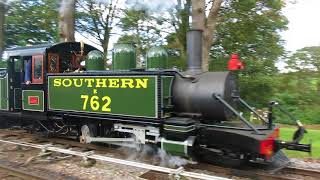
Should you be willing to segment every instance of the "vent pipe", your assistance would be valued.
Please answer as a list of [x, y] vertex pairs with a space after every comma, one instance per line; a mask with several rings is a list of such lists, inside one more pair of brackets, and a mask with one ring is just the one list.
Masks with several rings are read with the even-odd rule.
[[187, 67], [187, 71], [193, 74], [199, 73], [202, 72], [201, 63], [202, 65], [202, 35], [203, 31], [201, 30], [196, 30], [194, 29], [187, 32], [187, 60], [188, 64]]

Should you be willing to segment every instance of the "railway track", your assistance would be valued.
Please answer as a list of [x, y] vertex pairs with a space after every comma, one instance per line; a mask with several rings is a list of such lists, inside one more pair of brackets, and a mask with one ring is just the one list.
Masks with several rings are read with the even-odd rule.
[[284, 171], [282, 172], [289, 173], [297, 174], [299, 175], [312, 177], [316, 179], [320, 179], [320, 171], [318, 170], [305, 169], [301, 168], [293, 167], [287, 167], [281, 170]]
[[[37, 144], [23, 141], [19, 140], [13, 141], [15, 140], [5, 140], [0, 138], [0, 143], [4, 144], [9, 144], [21, 147], [27, 147], [31, 148], [40, 149], [44, 152], [48, 152], [48, 151], [65, 154], [74, 156], [75, 157], [80, 157], [86, 160], [90, 160], [88, 159], [103, 161], [121, 165], [130, 166], [143, 169], [151, 170], [164, 173], [174, 177], [174, 178], [187, 177], [194, 179], [212, 180], [229, 180], [228, 178], [218, 177], [220, 176], [208, 175], [203, 173], [199, 173], [186, 171], [183, 167], [175, 168], [171, 168], [154, 165], [144, 163], [125, 160], [117, 158], [110, 157], [94, 153], [93, 151], [88, 151], [87, 146], [83, 151], [79, 151], [71, 150], [70, 148], [66, 149], [67, 148], [61, 148], [52, 144], [51, 139], [44, 140], [40, 142], [47, 144]], [[5, 137], [12, 137], [17, 135], [9, 134]], [[65, 143], [67, 141], [59, 142], [60, 145]], [[47, 141], [51, 143], [50, 145], [46, 143]], [[69, 141], [66, 145], [70, 145]], [[27, 137], [22, 137], [25, 138]]]
[[59, 174], [55, 172], [46, 170], [47, 171], [43, 171], [40, 169], [32, 169], [32, 170], [26, 167], [22, 166], [18, 163], [4, 160], [0, 160], [0, 179], [10, 179], [29, 180], [55, 180], [59, 179], [70, 180], [74, 180], [77, 178], [70, 176], [68, 176], [64, 174]]
[[[305, 179], [306, 176], [309, 179], [320, 179], [320, 171], [316, 170], [299, 168], [293, 167], [287, 167], [280, 170], [275, 173], [271, 173], [266, 171], [258, 170], [243, 170], [227, 168], [203, 163], [195, 165], [188, 165], [185, 167], [187, 171], [194, 172], [203, 172], [203, 171], [224, 177], [228, 178], [239, 177], [254, 179], [261, 179], [266, 180], [273, 179], [288, 180]], [[49, 138], [41, 137], [18, 130], [18, 131], [0, 131], [0, 137], [6, 138], [15, 137], [30, 139], [30, 141], [45, 144], [51, 143], [52, 144], [57, 144], [74, 147], [82, 148], [87, 151], [92, 150], [99, 152], [119, 153], [118, 149], [112, 148], [107, 148], [99, 145], [91, 144], [82, 144], [76, 141], [68, 139], [62, 138]], [[142, 178], [156, 180], [160, 180], [168, 178], [168, 174], [164, 173], [158, 172], [151, 170], [141, 176]]]
[[0, 162], [0, 178], [2, 179], [6, 179], [10, 177], [10, 179], [16, 178], [26, 180], [44, 180], [49, 179], [42, 176], [40, 176], [34, 173], [29, 172], [25, 170], [17, 169], [17, 167], [15, 166], [9, 165], [8, 162], [4, 163], [5, 162]]
[[245, 170], [228, 168], [217, 166], [205, 164], [198, 164], [196, 168], [198, 168], [204, 170], [215, 172], [219, 174], [222, 174], [233, 177], [231, 176], [243, 177], [253, 179], [272, 180], [270, 179], [289, 180], [298, 180], [305, 179], [305, 177], [316, 180], [320, 179], [320, 170], [306, 169], [294, 167], [286, 167], [276, 172], [265, 171], [263, 170], [251, 169]]
[[[279, 172], [275, 174], [272, 174], [268, 172], [258, 171], [253, 170], [251, 171], [226, 168], [218, 166], [208, 165], [204, 165], [207, 167], [202, 167], [201, 166], [201, 170], [205, 170], [210, 172], [214, 172], [217, 175], [219, 175], [223, 177], [227, 177], [232, 179], [236, 177], [253, 179], [258, 180], [292, 180], [311, 179], [318, 180], [320, 175], [320, 171], [312, 170], [308, 169], [296, 168], [291, 167], [285, 168]], [[149, 171], [141, 176], [141, 177], [152, 180], [164, 180], [167, 176], [164, 174], [152, 171]]]

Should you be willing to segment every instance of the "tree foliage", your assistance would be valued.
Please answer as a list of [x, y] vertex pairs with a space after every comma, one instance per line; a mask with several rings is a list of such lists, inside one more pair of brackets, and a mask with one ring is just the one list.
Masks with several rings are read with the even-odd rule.
[[102, 46], [106, 56], [108, 52], [109, 42], [112, 30], [118, 22], [121, 10], [119, 7], [118, 0], [99, 1], [93, 0], [78, 0], [76, 4], [76, 25], [77, 31], [81, 34], [88, 35], [98, 40], [98, 45]]
[[[281, 10], [285, 5], [282, 0], [269, 1], [261, 0], [235, 0], [237, 1], [224, 0], [219, 11], [218, 17], [216, 17], [216, 33], [212, 32], [212, 47], [210, 43], [210, 57], [209, 70], [226, 70], [226, 65], [229, 58], [232, 53], [238, 53], [247, 66], [245, 74], [249, 75], [255, 72], [259, 72], [266, 73], [270, 75], [277, 71], [274, 65], [277, 59], [284, 54], [283, 42], [281, 39], [279, 32], [286, 29], [287, 21], [286, 17], [281, 14]], [[179, 33], [176, 32], [167, 37], [170, 48], [176, 48], [182, 45], [185, 47], [186, 42], [186, 38], [179, 38]], [[189, 18], [181, 18], [183, 19], [188, 19], [184, 21], [179, 20], [180, 23], [175, 23], [175, 19], [173, 15], [171, 24], [175, 25], [176, 29], [183, 29], [182, 33], [184, 36], [189, 28]], [[180, 8], [175, 8], [178, 10], [170, 11], [178, 16], [180, 14], [190, 14], [190, 9], [182, 7], [188, 7], [187, 5], [180, 2]], [[203, 13], [201, 19], [196, 21], [203, 24], [198, 26], [208, 25], [209, 15], [204, 18]], [[206, 4], [205, 10], [208, 14], [211, 9], [212, 11], [212, 1]], [[199, 5], [198, 9], [201, 14], [204, 10]], [[173, 45], [178, 42], [181, 45]], [[218, 12], [215, 9], [215, 14]], [[176, 41], [180, 39], [183, 41]]]
[[0, 57], [1, 59], [4, 49], [4, 25], [5, 21], [6, 5], [6, 0], [2, 0], [4, 1], [0, 1]]
[[287, 21], [286, 17], [282, 15], [281, 10], [285, 5], [282, 0], [267, 1], [263, 0], [239, 0], [237, 1], [227, 1], [222, 7], [220, 11], [220, 20], [217, 26], [217, 32], [214, 38], [216, 39], [211, 49], [211, 56], [212, 60], [210, 64], [210, 70], [220, 71], [222, 70], [226, 70], [227, 64], [231, 54], [235, 53], [239, 54], [240, 59], [245, 62], [245, 69], [239, 72], [240, 86], [242, 96], [255, 106], [261, 105], [265, 105], [266, 103], [274, 93], [274, 82], [273, 77], [277, 72], [277, 68], [275, 67], [275, 63], [284, 53], [283, 41], [281, 39], [279, 32], [286, 29]]
[[320, 72], [320, 46], [314, 46], [310, 47], [305, 47], [296, 51], [288, 58], [287, 63], [289, 65], [286, 67], [296, 71], [316, 71]]
[[50, 42], [50, 43], [58, 41], [58, 30], [57, 26], [58, 22], [58, 5], [57, 1], [45, 0], [36, 0], [38, 1], [30, 0], [23, 0], [19, 1], [15, 1], [11, 2], [6, 15], [5, 28], [5, 43], [6, 47], [18, 45], [20, 46], [36, 44]]
[[162, 22], [147, 12], [149, 10], [145, 9], [138, 9], [140, 10], [132, 9], [126, 9], [123, 16], [120, 20], [119, 26], [123, 31], [125, 36], [126, 35], [132, 35], [136, 37], [136, 41], [135, 41], [138, 45], [142, 47], [144, 46], [149, 47], [152, 45], [158, 45], [163, 44], [164, 39], [160, 33], [162, 32], [161, 27]]
[[[223, 6], [220, 13], [220, 17], [221, 19], [217, 28], [217, 33], [215, 37], [216, 40], [211, 50], [211, 57], [215, 60], [220, 58], [229, 56], [233, 53], [238, 53], [242, 60], [244, 60], [250, 66], [246, 68], [248, 73], [257, 72], [257, 66], [261, 72], [263, 70], [266, 72], [271, 73], [275, 71], [274, 63], [278, 58], [284, 54], [283, 42], [281, 39], [279, 32], [286, 29], [287, 21], [286, 17], [281, 14], [281, 10], [285, 4], [280, 0], [271, 1], [259, 0], [242, 0], [240, 1], [231, 1]], [[251, 66], [254, 70], [250, 69]]]
[[[310, 71], [308, 72], [293, 72], [285, 74], [280, 74], [272, 79], [276, 82], [274, 88], [274, 100], [278, 101], [290, 111], [294, 115], [300, 120], [304, 123], [315, 124], [320, 124], [320, 110], [320, 83], [319, 74]], [[278, 115], [277, 122], [286, 123], [292, 123], [287, 116], [283, 116], [279, 111]]]
[[189, 16], [191, 15], [190, 9], [191, 5], [191, 0], [185, 0], [185, 2], [182, 1], [184, 0], [177, 0], [177, 4], [174, 8], [174, 10], [169, 12], [171, 16], [171, 23], [174, 28], [175, 32], [170, 34], [170, 36], [168, 36], [168, 43], [173, 44], [177, 44], [176, 47], [180, 49], [182, 57], [183, 55], [184, 57], [186, 52], [187, 46], [187, 42], [186, 35], [188, 31], [190, 28], [189, 20]]
[[184, 70], [186, 69], [186, 57], [187, 43], [187, 39], [186, 35], [190, 28], [189, 18], [191, 14], [190, 7], [191, 9], [191, 0], [177, 0], [177, 4], [171, 9], [169, 10], [170, 18], [166, 21], [170, 22], [170, 23], [174, 30], [174, 32], [168, 34], [166, 38], [167, 43], [166, 48], [169, 49], [169, 59], [168, 63], [169, 67], [176, 67], [181, 69]]
[[143, 56], [148, 48], [152, 47], [150, 46], [162, 45], [164, 38], [162, 38], [161, 34], [161, 22], [148, 13], [148, 9], [138, 9], [131, 8], [124, 10], [124, 14], [122, 18], [120, 18], [120, 23], [119, 27], [122, 28], [124, 34], [119, 38], [118, 42], [131, 42], [135, 44], [137, 50], [136, 54], [138, 59], [138, 66], [141, 66], [143, 62], [140, 62], [139, 60], [143, 59]]

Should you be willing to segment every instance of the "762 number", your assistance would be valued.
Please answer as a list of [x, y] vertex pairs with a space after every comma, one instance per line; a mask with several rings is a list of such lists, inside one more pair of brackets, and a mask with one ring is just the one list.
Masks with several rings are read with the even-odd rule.
[[[98, 111], [101, 107], [101, 111], [104, 112], [111, 112], [111, 108], [109, 107], [111, 103], [111, 98], [109, 96], [105, 96], [100, 99], [99, 97], [95, 95], [91, 97], [88, 96], [90, 95], [81, 95], [81, 99], [83, 99], [83, 105], [82, 109], [85, 110], [87, 110], [88, 103], [93, 111]], [[102, 106], [100, 105], [103, 104]]]

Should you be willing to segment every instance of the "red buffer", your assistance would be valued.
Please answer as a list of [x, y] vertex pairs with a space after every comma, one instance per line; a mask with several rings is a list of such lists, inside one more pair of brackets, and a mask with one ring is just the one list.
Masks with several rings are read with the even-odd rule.
[[244, 65], [239, 59], [238, 54], [233, 54], [232, 53], [231, 58], [228, 62], [228, 70], [233, 71], [237, 70], [241, 70], [244, 69]]

